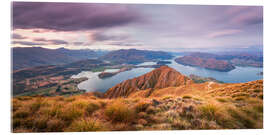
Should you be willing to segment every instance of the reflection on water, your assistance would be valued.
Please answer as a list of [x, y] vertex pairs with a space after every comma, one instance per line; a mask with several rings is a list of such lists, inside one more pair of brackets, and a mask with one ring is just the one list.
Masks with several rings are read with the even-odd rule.
[[[229, 72], [222, 72], [205, 69], [203, 68], [187, 66], [176, 63], [174, 60], [169, 60], [173, 63], [167, 65], [175, 69], [181, 73], [188, 76], [188, 75], [193, 74], [204, 77], [212, 77], [220, 81], [222, 81], [228, 83], [236, 83], [262, 79], [264, 77], [261, 75], [257, 75], [257, 73], [262, 72], [264, 68], [248, 67], [237, 67], [233, 70]], [[144, 74], [153, 70], [153, 68], [136, 68], [128, 71], [122, 72], [121, 72], [109, 78], [104, 79], [100, 79], [98, 76], [99, 72], [84, 71], [76, 75], [73, 75], [72, 78], [76, 78], [85, 77], [89, 78], [89, 79], [83, 82], [78, 85], [78, 88], [87, 90], [88, 91], [98, 91], [103, 92], [117, 84], [128, 79], [134, 78]], [[147, 62], [143, 63], [138, 65], [152, 65], [157, 64], [154, 62]], [[120, 69], [107, 69], [106, 72], [116, 72]]]

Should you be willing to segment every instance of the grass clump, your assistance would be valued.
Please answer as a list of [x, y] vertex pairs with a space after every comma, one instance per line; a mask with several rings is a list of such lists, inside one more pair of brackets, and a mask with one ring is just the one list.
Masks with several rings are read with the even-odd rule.
[[63, 120], [69, 122], [73, 120], [82, 116], [83, 116], [84, 113], [83, 110], [77, 108], [73, 106], [69, 106], [67, 107], [62, 109], [61, 112], [63, 112], [59, 114], [58, 117]]
[[104, 131], [105, 129], [101, 124], [101, 123], [95, 120], [89, 119], [90, 118], [86, 119], [80, 119], [73, 122], [66, 130], [66, 131], [73, 132], [79, 132], [94, 131]]
[[35, 118], [34, 120], [34, 124], [33, 125], [35, 130], [39, 132], [42, 131], [46, 130], [47, 126], [47, 124], [48, 118], [44, 117], [38, 117], [40, 118]]
[[13, 118], [25, 118], [29, 116], [30, 114], [28, 110], [20, 110], [16, 111], [13, 115]]
[[186, 99], [191, 99], [193, 97], [189, 95], [184, 95], [183, 98]]
[[165, 100], [170, 99], [173, 97], [169, 95], [167, 96], [165, 96], [161, 99]]
[[251, 118], [241, 111], [237, 110], [233, 108], [229, 108], [228, 111], [231, 116], [235, 119], [235, 122], [237, 122], [241, 125], [238, 125], [242, 128], [256, 128], [256, 124], [255, 124], [254, 120], [251, 119]]
[[228, 99], [224, 98], [216, 98], [216, 100], [222, 103], [228, 102]]
[[85, 110], [87, 114], [87, 115], [91, 115], [92, 113], [100, 108], [100, 105], [98, 103], [93, 102], [89, 103], [86, 107]]
[[261, 91], [260, 89], [256, 89], [252, 91], [256, 93], [262, 92]]
[[216, 118], [217, 113], [218, 109], [218, 107], [212, 104], [209, 104], [199, 107], [199, 109], [201, 112], [202, 113], [202, 117], [204, 117], [211, 121], [211, 120], [215, 120]]
[[137, 113], [141, 112], [145, 112], [146, 110], [146, 109], [151, 105], [147, 102], [142, 101], [138, 103], [135, 105], [135, 110]]
[[75, 101], [71, 104], [76, 108], [81, 109], [85, 109], [88, 104], [88, 102], [84, 100], [78, 100], [76, 101]]
[[55, 118], [53, 119], [49, 119], [47, 122], [47, 131], [54, 132], [62, 132], [64, 127], [65, 126], [63, 121], [59, 119]]
[[125, 104], [120, 102], [116, 102], [106, 107], [105, 111], [105, 115], [114, 122], [130, 122], [134, 120], [135, 118], [135, 111], [131, 108], [130, 108]]

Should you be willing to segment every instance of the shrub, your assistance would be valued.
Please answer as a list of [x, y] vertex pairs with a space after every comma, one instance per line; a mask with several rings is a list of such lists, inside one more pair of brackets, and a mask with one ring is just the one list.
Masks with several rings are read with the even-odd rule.
[[200, 107], [199, 108], [202, 114], [202, 117], [204, 117], [208, 119], [209, 120], [215, 120], [216, 118], [215, 119], [217, 112], [218, 108], [214, 105], [212, 104], [208, 104]]
[[83, 114], [83, 110], [77, 108], [73, 106], [69, 106], [65, 108], [60, 111], [63, 112], [58, 115], [57, 116], [61, 119], [69, 122], [73, 120], [82, 116]]
[[13, 101], [12, 106], [12, 111], [14, 112], [18, 110], [21, 106], [22, 105], [18, 102], [17, 101]]
[[76, 99], [73, 97], [67, 97], [67, 99], [66, 97], [64, 101], [68, 102], [72, 102]]
[[182, 97], [185, 99], [191, 99], [193, 97], [189, 95], [186, 95]]
[[48, 118], [43, 116], [44, 117], [40, 116], [42, 117], [36, 118], [34, 120], [34, 125], [33, 125], [36, 131], [43, 131], [47, 128], [47, 124]]
[[179, 130], [184, 129], [188, 129], [191, 125], [192, 124], [188, 122], [188, 121], [180, 119], [174, 119], [172, 123], [172, 127], [175, 129]]
[[54, 132], [62, 132], [64, 127], [64, 122], [62, 120], [58, 119], [51, 119], [47, 121], [47, 131]]
[[105, 111], [105, 115], [114, 122], [130, 122], [135, 119], [135, 114], [133, 109], [128, 107], [126, 104], [120, 102], [116, 102], [106, 107]]
[[147, 124], [147, 121], [143, 119], [139, 119], [138, 122], [138, 124], [145, 125]]
[[148, 108], [150, 104], [146, 102], [140, 101], [142, 102], [140, 102], [135, 105], [135, 109], [137, 113], [141, 112], [145, 112], [147, 108]]
[[232, 108], [229, 108], [228, 111], [230, 114], [236, 121], [241, 123], [242, 124], [242, 128], [255, 128], [255, 122], [248, 116], [244, 114], [244, 113]]
[[166, 100], [172, 98], [172, 96], [165, 96], [161, 99]]
[[147, 113], [150, 114], [154, 114], [158, 111], [157, 110], [155, 107], [151, 106], [149, 106], [146, 110]]
[[256, 89], [252, 92], [258, 93], [262, 91], [260, 89]]
[[25, 118], [29, 116], [29, 111], [22, 109], [17, 111], [13, 114], [13, 118]]
[[62, 111], [63, 105], [61, 104], [57, 104], [53, 105], [49, 111], [50, 116], [53, 116], [51, 117], [61, 115], [62, 112], [63, 114], [63, 109]]
[[260, 94], [259, 97], [261, 99], [263, 99], [263, 94]]
[[23, 101], [30, 100], [33, 98], [31, 97], [25, 96], [21, 96], [16, 99]]
[[16, 119], [12, 119], [12, 128], [14, 129], [20, 126], [22, 122], [21, 123], [21, 119], [15, 118]]
[[224, 102], [228, 102], [229, 101], [225, 98], [216, 98], [217, 101], [224, 103]]
[[99, 100], [99, 103], [101, 107], [105, 107], [107, 104], [105, 101]]
[[82, 109], [86, 108], [86, 107], [88, 104], [88, 102], [84, 100], [78, 100], [76, 101], [75, 101], [72, 103], [73, 107], [80, 109]]
[[86, 110], [85, 110], [87, 114], [87, 115], [91, 115], [94, 111], [98, 110], [100, 107], [98, 103], [90, 102], [92, 103], [90, 103], [86, 106]]
[[103, 126], [97, 121], [90, 119], [79, 119], [81, 120], [77, 120], [72, 123], [66, 131], [77, 132], [93, 131], [103, 131], [105, 130]]
[[245, 100], [245, 97], [241, 96], [240, 97], [236, 97], [234, 100], [238, 101], [242, 101]]
[[254, 105], [253, 109], [254, 107], [254, 111], [255, 110], [260, 113], [263, 113], [263, 104], [257, 104], [259, 105]]

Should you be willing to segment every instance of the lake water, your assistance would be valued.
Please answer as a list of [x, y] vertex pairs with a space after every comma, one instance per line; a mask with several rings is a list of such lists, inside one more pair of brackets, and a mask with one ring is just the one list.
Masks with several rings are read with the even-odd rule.
[[[183, 74], [189, 76], [187, 75], [193, 74], [204, 77], [212, 77], [220, 81], [222, 81], [228, 83], [235, 83], [244, 82], [262, 79], [264, 77], [261, 75], [257, 75], [257, 73], [263, 72], [263, 68], [249, 67], [237, 67], [233, 70], [228, 72], [222, 72], [205, 69], [203, 68], [187, 66], [176, 63], [174, 60], [169, 60], [173, 63], [167, 65]], [[88, 77], [88, 80], [81, 82], [78, 86], [79, 89], [83, 89], [89, 91], [97, 91], [104, 92], [108, 89], [121, 82], [125, 80], [140, 76], [153, 70], [153, 68], [134, 68], [134, 69], [127, 71], [119, 73], [109, 78], [104, 79], [100, 79], [98, 76], [99, 72], [84, 71], [76, 75], [73, 75], [72, 78]], [[138, 65], [153, 65], [156, 63], [154, 62], [147, 62], [143, 63]], [[115, 72], [119, 70], [120, 69], [107, 69], [106, 72]]]

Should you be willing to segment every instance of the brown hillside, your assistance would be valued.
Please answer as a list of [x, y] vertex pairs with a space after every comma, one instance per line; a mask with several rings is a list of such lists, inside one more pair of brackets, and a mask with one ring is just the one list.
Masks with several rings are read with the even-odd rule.
[[154, 70], [148, 73], [133, 79], [130, 79], [118, 84], [115, 86], [111, 88], [105, 93], [105, 97], [110, 98], [122, 97], [126, 97], [130, 95], [130, 94], [138, 91], [141, 90], [151, 89], [149, 92], [149, 94], [154, 90], [169, 87], [175, 87], [183, 85], [187, 85], [193, 83], [193, 81], [192, 80], [173, 69], [167, 66], [161, 66], [161, 67]]

